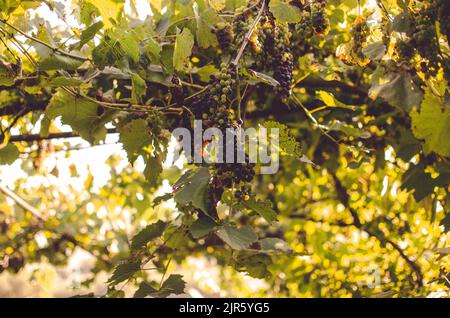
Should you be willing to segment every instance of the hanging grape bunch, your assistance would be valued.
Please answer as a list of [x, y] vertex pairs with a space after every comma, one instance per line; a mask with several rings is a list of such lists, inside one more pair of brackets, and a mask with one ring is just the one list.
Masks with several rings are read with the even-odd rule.
[[439, 21], [440, 28], [440, 32], [445, 35], [446, 35], [447, 39], [447, 44], [448, 42], [450, 46], [450, 1], [446, 0], [435, 0], [434, 3], [435, 8], [437, 12], [437, 16]]
[[311, 15], [312, 23], [314, 30], [317, 34], [325, 34], [329, 28], [329, 23], [326, 17], [325, 12], [326, 4], [326, 0], [319, 0], [310, 4]]
[[439, 49], [435, 26], [436, 14], [435, 10], [431, 7], [418, 13], [414, 13], [414, 27], [411, 36], [411, 44], [416, 48], [422, 59], [420, 66], [423, 73], [427, 76], [435, 76], [439, 69], [440, 58], [439, 55]]
[[356, 58], [361, 61], [365, 60], [366, 58], [363, 52], [363, 45], [366, 41], [370, 31], [367, 25], [367, 21], [364, 17], [358, 16], [355, 21], [351, 30], [352, 41], [353, 47], [353, 51], [355, 55]]
[[233, 51], [234, 46], [233, 46], [235, 38], [235, 36], [232, 25], [228, 23], [222, 22], [220, 22], [215, 25], [214, 31], [217, 37], [218, 41], [219, 47], [224, 53], [228, 53], [228, 54]]
[[204, 128], [214, 127], [225, 128], [229, 126], [231, 122], [230, 111], [231, 97], [234, 91], [233, 87], [235, 83], [234, 77], [235, 75], [235, 71], [232, 67], [228, 68], [226, 64], [222, 63], [220, 72], [211, 76], [207, 89], [202, 93], [193, 98], [189, 106], [198, 119], [202, 119]]

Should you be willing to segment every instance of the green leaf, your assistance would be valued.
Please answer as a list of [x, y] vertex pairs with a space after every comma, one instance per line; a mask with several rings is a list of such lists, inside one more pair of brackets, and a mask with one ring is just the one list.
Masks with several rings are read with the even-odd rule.
[[198, 16], [196, 20], [197, 22], [197, 32], [196, 30], [197, 41], [200, 47], [205, 48], [212, 46], [217, 46], [217, 37], [212, 31], [213, 26], [220, 20], [216, 12], [210, 8], [208, 8]]
[[144, 47], [144, 49], [147, 54], [149, 58], [153, 63], [156, 63], [160, 61], [162, 49], [160, 45], [151, 38], [149, 38], [147, 43]]
[[210, 76], [218, 72], [218, 69], [212, 64], [208, 65], [206, 65], [200, 68], [197, 73], [200, 77], [200, 81], [207, 83], [210, 79]]
[[434, 192], [434, 187], [440, 187], [447, 186], [450, 179], [450, 172], [441, 172], [439, 176], [433, 179], [430, 173], [425, 172], [424, 164], [419, 163], [418, 165], [411, 165], [407, 172], [403, 174], [401, 189], [405, 189], [409, 191], [414, 190], [413, 196], [417, 202], [418, 202], [425, 198]]
[[83, 63], [82, 59], [78, 59], [70, 57], [57, 54], [54, 54], [43, 60], [41, 62], [39, 65], [39, 70], [41, 71], [56, 70], [75, 70], [79, 68]]
[[173, 57], [173, 64], [174, 68], [178, 71], [182, 70], [187, 59], [191, 56], [194, 43], [194, 38], [191, 32], [188, 28], [184, 28], [182, 32], [177, 35], [174, 52]]
[[[370, 89], [369, 96], [373, 99], [379, 96], [393, 106], [405, 111], [409, 111], [414, 107], [418, 107], [422, 100], [423, 94], [419, 88], [414, 83], [410, 74], [406, 72], [402, 72], [398, 73], [388, 73], [386, 77], [375, 79], [377, 80]], [[384, 80], [380, 83], [380, 79]]]
[[412, 130], [415, 137], [425, 141], [424, 149], [427, 154], [433, 151], [440, 155], [450, 157], [450, 109], [446, 106], [444, 104], [443, 98], [437, 96], [430, 91], [428, 91], [425, 96], [421, 106], [420, 113], [414, 110], [410, 113], [412, 121]]
[[272, 263], [272, 259], [269, 255], [262, 253], [255, 254], [255, 253], [242, 252], [238, 254], [234, 263], [234, 268], [239, 271], [247, 273], [248, 275], [252, 277], [261, 279], [270, 277], [271, 274], [268, 268]]
[[173, 274], [168, 277], [166, 281], [162, 284], [160, 292], [167, 292], [170, 294], [174, 294], [178, 295], [184, 293], [184, 288], [185, 290], [186, 283], [183, 279], [183, 275], [179, 275]]
[[386, 47], [382, 41], [376, 41], [378, 42], [371, 43], [363, 47], [362, 51], [364, 55], [365, 55], [372, 60], [376, 61], [382, 59], [386, 53]]
[[52, 87], [60, 87], [65, 86], [69, 87], [74, 86], [79, 86], [83, 83], [81, 80], [73, 78], [71, 78], [63, 76], [58, 76], [49, 80], [46, 84], [47, 86]]
[[261, 240], [260, 239], [261, 250], [267, 252], [273, 252], [292, 253], [293, 251], [291, 247], [290, 247], [288, 243], [283, 240], [279, 238], [265, 238]]
[[55, 93], [52, 97], [46, 109], [45, 114], [51, 119], [61, 116], [62, 123], [68, 125], [84, 139], [91, 143], [95, 143], [105, 138], [106, 132], [102, 118], [97, 114], [98, 104], [80, 97], [75, 97], [60, 89]]
[[194, 239], [198, 239], [207, 235], [211, 232], [214, 231], [217, 225], [211, 218], [207, 217], [201, 217], [192, 224], [190, 228], [190, 232]]
[[269, 5], [270, 11], [271, 11], [275, 18], [281, 22], [292, 23], [297, 23], [301, 21], [301, 12], [299, 8], [291, 5], [281, 0], [271, 0]]
[[139, 55], [140, 55], [138, 43], [135, 39], [132, 34], [122, 34], [124, 35], [120, 37], [119, 42], [120, 40], [120, 45], [126, 56], [128, 56], [132, 61], [136, 63], [139, 62]]
[[159, 291], [147, 282], [146, 283], [145, 281], [140, 284], [133, 297], [136, 298], [143, 298], [147, 296], [150, 296], [158, 292]]
[[239, 228], [229, 225], [225, 225], [218, 228], [217, 232], [216, 232], [219, 237], [234, 250], [244, 250], [249, 248], [251, 244], [257, 241], [258, 237], [256, 233], [252, 229], [250, 226], [246, 226]]
[[125, 55], [121, 47], [119, 42], [105, 37], [100, 44], [95, 47], [92, 52], [92, 57], [94, 62], [96, 66], [102, 68], [113, 65]]
[[137, 290], [134, 295], [135, 298], [143, 298], [149, 296], [155, 298], [164, 298], [172, 294], [177, 294], [175, 295], [183, 294], [186, 284], [181, 275], [170, 275], [164, 282], [159, 290], [147, 282], [142, 282]]
[[353, 137], [366, 139], [371, 137], [371, 135], [369, 132], [359, 128], [337, 120], [334, 120], [332, 124], [328, 126], [327, 125], [328, 130], [333, 131], [339, 131], [344, 133], [349, 136], [353, 136]]
[[140, 270], [140, 263], [138, 262], [133, 262], [129, 263], [124, 263], [117, 265], [111, 277], [108, 281], [108, 284], [113, 285], [115, 285], [126, 280], [127, 280], [133, 276], [136, 272]]
[[254, 198], [251, 198], [251, 199], [245, 202], [244, 205], [247, 208], [257, 213], [262, 217], [269, 223], [274, 223], [277, 219], [277, 213], [273, 210], [272, 205], [269, 201], [258, 201]]
[[175, 193], [174, 198], [177, 203], [181, 205], [185, 205], [189, 203], [193, 203], [193, 206], [201, 210], [206, 213], [208, 212], [209, 192], [209, 185], [211, 176], [207, 167], [202, 167], [194, 172], [193, 171], [189, 171], [178, 180], [174, 187], [178, 188]]
[[147, 86], [145, 80], [144, 80], [137, 74], [133, 73], [131, 76], [132, 84], [132, 96], [131, 98], [133, 103], [141, 103], [143, 102], [142, 97], [146, 94]]
[[102, 29], [104, 25], [102, 21], [98, 21], [100, 22], [95, 23], [87, 28], [88, 29], [83, 30], [80, 37], [80, 41], [78, 45], [80, 48], [85, 44], [92, 40], [98, 32]]
[[161, 220], [157, 222], [149, 225], [142, 230], [132, 238], [131, 247], [132, 250], [136, 250], [139, 249], [144, 246], [148, 243], [156, 238], [160, 237], [163, 233], [167, 225], [166, 223]]
[[276, 121], [264, 121], [261, 125], [267, 129], [269, 134], [271, 129], [278, 129], [279, 137], [279, 146], [284, 153], [284, 154], [292, 156], [299, 159], [302, 157], [302, 150], [301, 145], [296, 139], [290, 132], [289, 127], [283, 124]]
[[10, 143], [8, 143], [5, 147], [1, 148], [0, 149], [0, 165], [8, 165], [14, 163], [19, 156], [19, 152], [17, 148], [14, 144]]
[[153, 207], [154, 207], [160, 204], [165, 201], [169, 200], [173, 198], [173, 194], [172, 193], [168, 193], [161, 196], [156, 197], [153, 201]]
[[248, 78], [256, 82], [257, 83], [262, 83], [275, 87], [280, 86], [280, 84], [277, 80], [270, 76], [266, 74], [255, 71], [251, 69], [241, 69], [242, 73]]
[[151, 144], [152, 140], [147, 121], [143, 119], [137, 119], [119, 127], [118, 129], [120, 135], [119, 140], [123, 145], [123, 147], [127, 154], [129, 162], [133, 164], [136, 159], [142, 152], [143, 147]]
[[162, 158], [158, 157], [147, 156], [145, 163], [144, 175], [146, 179], [152, 186], [156, 186], [157, 184], [158, 178], [161, 174], [163, 170], [161, 159]]

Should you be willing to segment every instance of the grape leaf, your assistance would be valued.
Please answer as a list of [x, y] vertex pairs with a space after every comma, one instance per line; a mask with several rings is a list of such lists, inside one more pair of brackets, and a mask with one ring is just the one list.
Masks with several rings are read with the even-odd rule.
[[118, 16], [121, 11], [123, 7], [123, 2], [118, 2], [111, 0], [88, 0], [88, 2], [95, 6], [98, 10], [99, 11], [102, 18], [102, 22], [104, 23], [105, 27], [105, 28], [109, 28], [113, 26], [113, 23]]
[[173, 57], [173, 67], [178, 71], [182, 70], [187, 59], [191, 56], [192, 50], [194, 43], [194, 38], [191, 32], [188, 28], [184, 28], [182, 32], [177, 35]]
[[57, 54], [54, 54], [43, 60], [41, 62], [39, 65], [39, 70], [43, 71], [54, 70], [75, 70], [83, 64], [83, 60], [70, 57]]
[[217, 38], [213, 32], [211, 31], [213, 27], [219, 20], [219, 18], [215, 11], [210, 8], [208, 8], [196, 17], [197, 25], [197, 29], [196, 33], [198, 45], [203, 48], [208, 48], [208, 47], [217, 45]]
[[184, 282], [183, 277], [184, 276], [180, 275], [173, 274], [168, 277], [166, 281], [162, 284], [160, 292], [165, 292], [169, 294], [174, 294], [178, 295], [183, 293], [186, 285], [185, 280]]
[[376, 41], [378, 42], [371, 43], [363, 47], [362, 51], [364, 55], [365, 55], [372, 60], [376, 61], [382, 59], [386, 53], [386, 47], [382, 41]]
[[80, 38], [80, 42], [78, 43], [78, 47], [80, 48], [85, 44], [92, 40], [98, 32], [102, 29], [104, 25], [102, 21], [99, 21], [90, 26], [82, 32]]
[[142, 148], [152, 143], [151, 136], [148, 126], [147, 122], [143, 119], [138, 119], [130, 122], [118, 128], [120, 135], [119, 141], [123, 144], [123, 147], [127, 154], [129, 162], [133, 164], [142, 151]]
[[148, 283], [149, 282], [143, 281], [139, 286], [139, 287], [134, 294], [133, 298], [143, 298], [147, 296], [151, 296], [153, 294], [157, 293], [158, 291], [157, 289]]
[[301, 21], [301, 12], [299, 8], [291, 5], [281, 0], [271, 0], [269, 5], [270, 11], [271, 11], [275, 18], [281, 22], [290, 23], [297, 23]]
[[219, 227], [216, 233], [220, 238], [234, 250], [244, 250], [249, 248], [251, 244], [257, 241], [258, 237], [251, 227], [246, 226], [239, 228], [229, 225], [226, 225]]
[[160, 157], [155, 157], [148, 155], [147, 154], [145, 161], [146, 166], [145, 167], [144, 171], [144, 175], [147, 181], [153, 186], [157, 186], [158, 176], [162, 173], [163, 169], [161, 159]]
[[161, 236], [163, 233], [167, 225], [166, 223], [160, 220], [158, 222], [151, 224], [147, 226], [132, 238], [131, 247], [132, 250], [136, 250], [144, 246], [149, 242], [156, 238]]
[[15, 161], [19, 156], [19, 152], [17, 148], [14, 144], [10, 143], [5, 146], [6, 147], [0, 148], [0, 165], [8, 165], [14, 163]]
[[263, 121], [262, 126], [266, 128], [269, 134], [271, 129], [278, 129], [279, 137], [279, 146], [285, 154], [293, 156], [297, 158], [301, 158], [302, 154], [301, 144], [297, 141], [295, 137], [291, 134], [287, 126], [276, 121]]
[[414, 83], [410, 74], [405, 72], [398, 73], [389, 73], [381, 77], [374, 77], [374, 81], [369, 91], [369, 95], [373, 100], [379, 96], [393, 106], [405, 111], [410, 111], [414, 106], [418, 107], [422, 100], [423, 94], [419, 88]]
[[450, 145], [449, 141], [450, 135], [450, 109], [444, 105], [443, 99], [429, 91], [425, 95], [420, 111], [414, 110], [410, 113], [412, 121], [412, 130], [415, 137], [425, 141], [424, 149], [427, 154], [433, 151], [443, 156], [450, 156]]
[[147, 87], [145, 80], [144, 80], [137, 74], [133, 73], [131, 76], [132, 84], [132, 95], [131, 99], [133, 103], [142, 103], [142, 97], [145, 95]]
[[209, 184], [211, 177], [210, 173], [208, 168], [202, 167], [194, 172], [192, 171], [188, 172], [180, 178], [175, 185], [175, 187], [182, 187], [176, 190], [174, 198], [177, 203], [181, 205], [185, 205], [191, 203], [197, 208], [201, 209], [203, 212], [208, 213], [209, 189]]
[[155, 298], [164, 298], [172, 294], [178, 295], [184, 293], [184, 291], [186, 284], [181, 275], [174, 274], [169, 276], [164, 282], [159, 290], [146, 281], [142, 282], [137, 290], [134, 295], [134, 298], [143, 298], [149, 296]]
[[144, 47], [145, 51], [152, 62], [156, 63], [159, 62], [162, 49], [160, 45], [151, 38], [149, 38], [148, 41]]
[[251, 199], [245, 202], [244, 205], [247, 208], [257, 213], [262, 217], [269, 223], [274, 223], [277, 219], [277, 215], [275, 211], [273, 210], [272, 205], [269, 201], [257, 201], [256, 199], [252, 198]]
[[260, 82], [274, 87], [280, 86], [280, 84], [277, 80], [270, 76], [266, 74], [252, 70], [253, 69], [241, 69], [241, 72], [248, 78], [256, 82]]
[[211, 218], [207, 217], [201, 217], [192, 224], [190, 228], [190, 232], [194, 238], [195, 239], [197, 239], [207, 235], [215, 229], [217, 225]]
[[79, 86], [83, 83], [81, 80], [73, 78], [71, 78], [63, 76], [59, 76], [53, 78], [46, 83], [47, 86], [52, 87], [60, 87], [64, 86], [68, 87], [73, 86]]
[[45, 114], [51, 119], [61, 116], [62, 123], [68, 125], [84, 139], [91, 143], [95, 143], [105, 138], [106, 132], [102, 118], [97, 114], [98, 104], [80, 97], [73, 96], [59, 88], [56, 93], [52, 97], [46, 109]]
[[115, 285], [128, 279], [132, 277], [136, 272], [140, 270], [140, 263], [138, 262], [133, 262], [129, 263], [124, 263], [117, 265], [112, 275], [108, 281], [108, 284], [113, 285]]
[[283, 240], [279, 238], [265, 238], [259, 241], [259, 242], [261, 246], [261, 250], [265, 252], [275, 252], [292, 253], [293, 251], [289, 244]]
[[268, 268], [272, 263], [272, 259], [269, 255], [262, 253], [254, 254], [256, 253], [241, 252], [236, 258], [234, 265], [234, 268], [239, 271], [247, 273], [251, 277], [262, 279], [263, 278], [267, 278], [271, 276], [271, 274]]

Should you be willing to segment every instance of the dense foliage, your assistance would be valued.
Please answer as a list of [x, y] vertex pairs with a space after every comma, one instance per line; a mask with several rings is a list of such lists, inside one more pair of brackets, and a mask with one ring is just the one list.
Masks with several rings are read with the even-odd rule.
[[[123, 285], [134, 285], [134, 297], [163, 297], [184, 292], [186, 279], [172, 271], [191, 257], [214, 258], [224, 274], [220, 286], [234, 296], [314, 296], [318, 297], [365, 296], [426, 296], [433, 292], [448, 292], [450, 285], [449, 246], [450, 102], [447, 82], [450, 78], [450, 4], [444, 0], [381, 0], [377, 1], [295, 0], [150, 0], [151, 14], [140, 20], [136, 1], [100, 0], [72, 0], [70, 10], [60, 1], [0, 1], [0, 166], [20, 162], [28, 177], [17, 180], [14, 192], [0, 183], [0, 271], [18, 272], [27, 264], [46, 261], [63, 266], [76, 248], [83, 248], [98, 259], [90, 280], [83, 282], [88, 288], [99, 271], [110, 272], [106, 297], [124, 297]], [[232, 164], [164, 165], [170, 153], [170, 132], [181, 126], [192, 130], [194, 119], [202, 120], [204, 127], [275, 127], [281, 130], [280, 146], [282, 155], [279, 172], [273, 175], [258, 174], [260, 167], [249, 162]], [[75, 168], [68, 174], [64, 189], [50, 182], [27, 184], [34, 175], [52, 179], [59, 171], [46, 169], [45, 159], [62, 150], [70, 157], [72, 143], [58, 144], [53, 140], [79, 136], [93, 145], [103, 144], [108, 134], [117, 134], [131, 165], [118, 169], [120, 159], [113, 155], [107, 162], [111, 175], [105, 186], [95, 187], [91, 173], [84, 181], [84, 190], [71, 185], [79, 178]], [[239, 272], [264, 281], [267, 287], [252, 293], [238, 277]], [[38, 14], [43, 6], [59, 16], [58, 27]], [[172, 190], [161, 194], [161, 186], [168, 181]], [[140, 170], [135, 167], [140, 160], [146, 166]], [[72, 128], [61, 133], [61, 124]]]

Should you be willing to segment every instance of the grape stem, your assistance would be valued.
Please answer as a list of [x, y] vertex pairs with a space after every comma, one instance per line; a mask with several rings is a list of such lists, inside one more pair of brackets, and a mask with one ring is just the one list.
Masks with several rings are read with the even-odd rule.
[[81, 56], [69, 53], [62, 50], [36, 38], [29, 35], [23, 31], [11, 24], [5, 19], [0, 19], [0, 22], [14, 30], [30, 40], [40, 44], [50, 49], [54, 52], [71, 58], [83, 61], [89, 61], [92, 59]]
[[266, 0], [262, 0], [261, 7], [251, 27], [245, 36], [242, 44], [239, 50], [237, 55], [233, 61], [232, 64], [236, 66], [237, 68], [238, 63], [241, 58], [248, 43], [257, 25], [262, 17], [265, 8]]

